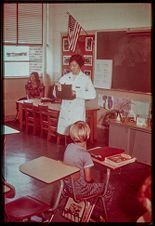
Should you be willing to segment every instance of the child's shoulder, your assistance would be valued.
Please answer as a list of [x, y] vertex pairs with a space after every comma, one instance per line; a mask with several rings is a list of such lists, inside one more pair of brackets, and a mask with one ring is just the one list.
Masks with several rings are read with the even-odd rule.
[[81, 147], [81, 146], [74, 143], [70, 143], [70, 145], [69, 143], [66, 149], [69, 149], [77, 151], [81, 151], [84, 152], [82, 151], [86, 152], [86, 150]]

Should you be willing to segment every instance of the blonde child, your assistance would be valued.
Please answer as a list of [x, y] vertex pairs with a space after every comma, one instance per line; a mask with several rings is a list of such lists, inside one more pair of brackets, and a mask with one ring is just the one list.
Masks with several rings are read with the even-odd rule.
[[[89, 196], [95, 194], [100, 194], [103, 192], [104, 188], [104, 183], [95, 183], [92, 177], [92, 168], [94, 164], [89, 153], [86, 148], [86, 143], [89, 138], [90, 133], [90, 129], [88, 124], [86, 122], [82, 121], [78, 121], [71, 125], [69, 132], [70, 132], [70, 136], [74, 143], [70, 143], [67, 147], [64, 154], [64, 163], [80, 168], [80, 173], [77, 173], [74, 177], [74, 185], [76, 193], [76, 196], [81, 198], [87, 196]], [[72, 190], [71, 179], [65, 179], [65, 187], [70, 193], [74, 192]]]

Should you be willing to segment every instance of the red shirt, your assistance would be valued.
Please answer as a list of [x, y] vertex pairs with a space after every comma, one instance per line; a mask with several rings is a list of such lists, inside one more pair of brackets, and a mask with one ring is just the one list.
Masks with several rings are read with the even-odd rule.
[[29, 80], [28, 82], [25, 86], [26, 92], [28, 96], [28, 98], [32, 99], [33, 98], [38, 98], [43, 97], [44, 89], [44, 85], [40, 82], [37, 87], [33, 87], [32, 84], [31, 80], [30, 82]]

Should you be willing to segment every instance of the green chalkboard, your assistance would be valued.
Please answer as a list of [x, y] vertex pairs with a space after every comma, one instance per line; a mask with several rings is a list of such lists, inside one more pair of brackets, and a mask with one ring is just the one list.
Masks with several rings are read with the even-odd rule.
[[110, 88], [116, 89], [120, 89], [130, 91], [137, 91], [146, 93], [151, 92], [151, 30], [135, 30], [133, 31], [103, 31], [97, 32], [97, 49], [96, 53], [97, 59], [112, 59], [112, 87]]

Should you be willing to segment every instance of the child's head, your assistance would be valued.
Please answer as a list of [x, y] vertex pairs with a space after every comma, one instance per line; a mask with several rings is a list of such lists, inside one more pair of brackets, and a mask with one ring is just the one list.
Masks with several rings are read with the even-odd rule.
[[86, 122], [82, 121], [79, 121], [75, 122], [75, 123], [71, 125], [70, 130], [70, 136], [73, 141], [74, 142], [79, 143], [86, 142], [88, 139], [90, 134], [90, 130], [89, 126]]

